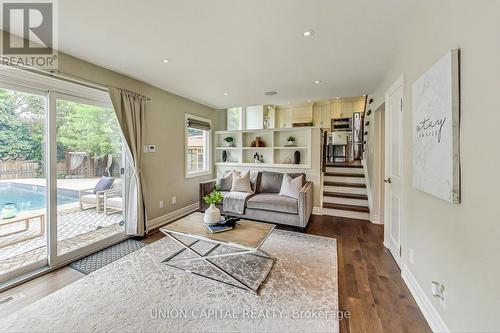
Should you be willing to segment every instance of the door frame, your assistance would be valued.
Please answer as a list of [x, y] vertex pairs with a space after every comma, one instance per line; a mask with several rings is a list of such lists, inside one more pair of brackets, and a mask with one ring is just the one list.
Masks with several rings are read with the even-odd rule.
[[[392, 249], [391, 243], [387, 239], [391, 237], [390, 232], [390, 224], [392, 221], [388, 216], [390, 213], [390, 204], [389, 187], [384, 183], [384, 239], [383, 244], [390, 251], [399, 267], [402, 268], [404, 265], [404, 257], [403, 253], [406, 245], [405, 238], [405, 230], [404, 215], [405, 207], [404, 186], [404, 182], [406, 171], [403, 161], [404, 147], [404, 140], [403, 129], [404, 125], [405, 87], [405, 76], [402, 72], [397, 79], [392, 83], [385, 93], [385, 119], [386, 125], [391, 118], [388, 112], [389, 100], [389, 96], [398, 89], [401, 88], [401, 116], [399, 119], [399, 133], [400, 151], [399, 158], [401, 191], [400, 196], [400, 204], [399, 219], [400, 223], [399, 230], [399, 242], [400, 248], [399, 250], [400, 256], [394, 255], [393, 251], [398, 252], [398, 249]], [[385, 126], [384, 137], [385, 152], [384, 161], [385, 166], [384, 175], [385, 180], [390, 174], [391, 161], [390, 136], [392, 131], [389, 126]]]

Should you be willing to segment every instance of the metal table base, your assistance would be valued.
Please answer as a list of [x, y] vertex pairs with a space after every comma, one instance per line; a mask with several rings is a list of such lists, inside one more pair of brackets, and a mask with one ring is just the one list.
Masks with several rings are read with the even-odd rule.
[[[162, 262], [171, 267], [215, 281], [257, 294], [273, 267], [276, 259], [272, 257], [265, 251], [258, 249], [254, 250], [244, 249], [237, 249], [225, 244], [217, 243], [209, 250], [203, 254], [192, 248], [200, 240], [196, 240], [188, 244], [182, 241], [171, 233], [165, 232], [166, 235], [175, 242], [183, 247], [162, 261]], [[228, 272], [211, 260], [217, 258], [233, 256], [238, 256], [240, 255], [250, 255], [273, 261], [265, 273], [265, 275], [259, 283], [256, 289], [254, 289], [247, 284]], [[194, 261], [198, 261], [202, 260], [210, 265], [229, 279], [233, 283], [221, 280], [210, 276], [177, 266], [173, 263]], [[237, 251], [220, 254], [211, 255], [211, 253], [221, 245], [224, 245], [228, 248], [234, 249]], [[180, 259], [175, 259], [176, 256], [187, 250], [195, 255], [195, 257]]]

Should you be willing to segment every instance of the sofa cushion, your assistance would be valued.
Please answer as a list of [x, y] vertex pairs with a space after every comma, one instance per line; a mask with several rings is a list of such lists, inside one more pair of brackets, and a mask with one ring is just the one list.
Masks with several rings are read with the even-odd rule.
[[216, 185], [219, 189], [221, 191], [230, 191], [232, 184], [233, 179], [232, 176], [233, 171], [229, 171], [231, 172], [219, 173], [217, 174], [217, 178]]
[[233, 172], [233, 180], [231, 190], [231, 192], [245, 192], [247, 193], [252, 192], [250, 181], [250, 171], [246, 171], [248, 172], [236, 173], [238, 172]]
[[[266, 171], [263, 171], [260, 178], [259, 191], [257, 192], [270, 193], [278, 193], [280, 192], [284, 174], [282, 173]], [[305, 183], [305, 178], [306, 178], [304, 173], [290, 173], [289, 176], [293, 179], [299, 176], [303, 175], [302, 182], [302, 187]]]
[[287, 174], [283, 175], [283, 180], [280, 192], [279, 193], [280, 196], [286, 196], [291, 197], [297, 199], [299, 198], [299, 192], [303, 186], [302, 183], [303, 176], [300, 176], [293, 179]]
[[247, 202], [247, 208], [251, 209], [266, 210], [287, 213], [294, 214], [298, 214], [298, 200], [293, 198], [277, 195], [279, 194], [267, 193], [260, 193], [251, 197]]

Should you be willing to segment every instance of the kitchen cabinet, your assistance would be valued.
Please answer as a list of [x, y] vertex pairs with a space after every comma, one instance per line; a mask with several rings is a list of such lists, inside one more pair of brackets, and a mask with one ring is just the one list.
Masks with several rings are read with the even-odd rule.
[[331, 108], [330, 103], [326, 103], [324, 104], [315, 104], [313, 107], [313, 118], [314, 126], [320, 127], [326, 129], [330, 129], [331, 127]]

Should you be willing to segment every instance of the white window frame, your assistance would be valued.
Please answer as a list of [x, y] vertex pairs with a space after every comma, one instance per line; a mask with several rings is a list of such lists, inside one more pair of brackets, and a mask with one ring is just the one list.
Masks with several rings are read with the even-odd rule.
[[[212, 136], [212, 121], [209, 119], [197, 116], [190, 114], [185, 114], [184, 127], [185, 135], [185, 148], [184, 152], [185, 158], [185, 179], [204, 176], [212, 174], [212, 152], [211, 148]], [[209, 123], [211, 128], [210, 130], [206, 132], [204, 145], [205, 155], [204, 163], [206, 167], [201, 171], [188, 171], [188, 119], [193, 119]]]

